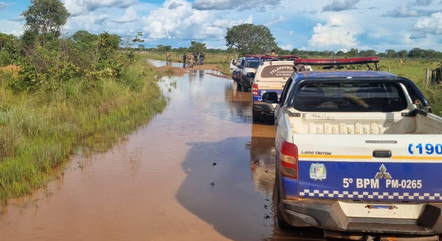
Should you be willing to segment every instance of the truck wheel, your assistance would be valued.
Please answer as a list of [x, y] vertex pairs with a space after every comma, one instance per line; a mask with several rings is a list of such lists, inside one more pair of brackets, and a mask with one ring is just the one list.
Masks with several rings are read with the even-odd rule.
[[243, 92], [249, 92], [249, 87], [248, 87], [244, 85], [242, 85], [243, 89], [242, 87]]
[[238, 81], [236, 82], [237, 86], [237, 91], [242, 91], [242, 86]]
[[252, 118], [254, 123], [258, 123], [262, 122], [262, 116], [257, 113], [257, 112], [253, 110], [253, 106], [252, 108]]
[[282, 215], [281, 211], [279, 207], [280, 201], [279, 179], [279, 177], [278, 173], [276, 173], [275, 178], [275, 182], [273, 190], [273, 201], [274, 213], [278, 227], [283, 230], [291, 229], [292, 228], [284, 219]]

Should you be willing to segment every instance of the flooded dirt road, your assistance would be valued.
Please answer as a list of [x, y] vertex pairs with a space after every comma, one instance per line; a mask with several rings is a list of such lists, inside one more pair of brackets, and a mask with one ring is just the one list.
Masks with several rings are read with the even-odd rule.
[[[274, 128], [270, 125], [252, 125], [250, 93], [236, 92], [231, 80], [211, 75], [210, 71], [196, 70], [188, 73], [181, 77], [164, 77], [160, 84], [170, 99], [168, 107], [159, 115], [105, 153], [96, 154], [91, 157], [78, 156], [68, 163], [66, 167], [46, 189], [37, 191], [34, 195], [11, 201], [0, 218], [0, 240], [95, 240], [99, 241], [124, 240], [321, 240], [322, 233], [315, 231], [297, 231], [283, 232], [276, 227], [273, 216], [271, 199], [274, 175], [274, 159], [275, 151], [273, 146]], [[164, 63], [155, 62], [158, 66]]]

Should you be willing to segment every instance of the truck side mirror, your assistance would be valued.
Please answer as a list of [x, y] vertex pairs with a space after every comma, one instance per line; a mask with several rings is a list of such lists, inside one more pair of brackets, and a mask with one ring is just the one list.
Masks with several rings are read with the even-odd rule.
[[278, 100], [278, 96], [276, 92], [266, 92], [268, 93], [264, 93], [262, 97], [262, 101], [268, 103], [276, 103], [280, 102]]

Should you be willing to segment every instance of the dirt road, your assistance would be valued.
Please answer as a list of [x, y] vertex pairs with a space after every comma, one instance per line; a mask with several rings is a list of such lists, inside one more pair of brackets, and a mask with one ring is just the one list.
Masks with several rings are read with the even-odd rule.
[[31, 196], [12, 201], [0, 217], [0, 240], [86, 240], [90, 241], [135, 240], [320, 240], [321, 234], [316, 231], [281, 232], [274, 224], [271, 196], [273, 184], [274, 150], [273, 146], [274, 128], [269, 125], [251, 125], [251, 94], [234, 91], [231, 80], [214, 76], [199, 70], [193, 70], [180, 77], [165, 77], [160, 83], [170, 100], [168, 107], [148, 124], [142, 127], [106, 153], [96, 154], [91, 157], [76, 156], [50, 185]]

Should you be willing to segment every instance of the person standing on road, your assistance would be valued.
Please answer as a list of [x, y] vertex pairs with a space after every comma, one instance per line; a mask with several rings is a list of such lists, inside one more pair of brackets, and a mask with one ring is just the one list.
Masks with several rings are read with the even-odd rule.
[[189, 68], [193, 68], [194, 62], [194, 55], [191, 53], [189, 53], [187, 57], [187, 61], [188, 65]]
[[194, 61], [195, 64], [198, 65], [198, 57], [197, 53], [193, 53]]
[[201, 65], [205, 64], [204, 63], [204, 57], [205, 57], [203, 52], [201, 52], [199, 56], [200, 64]]
[[185, 53], [183, 53], [183, 68], [186, 68], [186, 59], [187, 57]]

